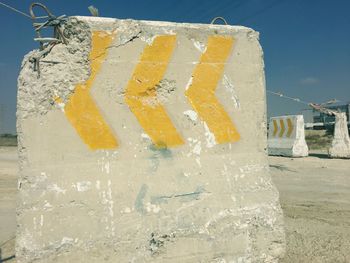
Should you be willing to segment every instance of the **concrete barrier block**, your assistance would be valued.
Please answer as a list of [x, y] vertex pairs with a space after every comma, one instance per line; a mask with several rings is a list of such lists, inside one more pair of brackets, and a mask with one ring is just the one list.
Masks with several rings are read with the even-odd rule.
[[158, 262], [251, 262], [275, 262], [284, 254], [284, 236], [282, 215], [277, 192], [270, 178], [266, 150], [266, 116], [264, 66], [257, 33], [248, 28], [236, 26], [185, 24], [86, 17], [74, 17], [69, 19], [65, 27], [69, 45], [59, 44], [40, 62], [41, 76], [37, 75], [28, 59], [36, 50], [25, 56], [18, 82], [18, 125], [20, 164], [17, 245], [16, 251], [19, 262]]
[[346, 113], [337, 113], [336, 115], [334, 131], [334, 136], [332, 142], [331, 148], [329, 149], [329, 153], [330, 157], [335, 158], [350, 158], [350, 144], [349, 133], [347, 124], [347, 120]]
[[304, 120], [302, 115], [291, 115], [287, 116], [282, 116], [274, 117], [270, 118], [269, 126], [268, 139], [268, 151], [269, 155], [285, 156], [290, 157], [303, 157], [308, 156], [308, 147], [305, 140]]

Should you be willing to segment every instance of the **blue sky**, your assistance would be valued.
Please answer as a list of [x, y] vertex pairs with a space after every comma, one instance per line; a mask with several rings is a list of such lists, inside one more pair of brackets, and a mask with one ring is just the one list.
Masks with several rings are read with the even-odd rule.
[[[48, 6], [55, 15], [89, 15], [88, 6], [93, 5], [98, 8], [101, 16], [111, 17], [198, 23], [209, 23], [214, 16], [224, 16], [229, 24], [234, 25], [238, 24], [250, 27], [260, 32], [261, 42], [264, 50], [265, 58], [267, 89], [282, 92], [290, 96], [298, 97], [306, 101], [321, 102], [332, 98], [336, 98], [344, 103], [350, 101], [350, 4], [350, 0], [215, 0], [146, 0], [110, 1], [104, 0], [88, 1], [84, 0], [76, 1], [62, 0], [58, 1], [40, 1]], [[17, 78], [22, 58], [29, 51], [37, 47], [33, 40], [34, 34], [30, 19], [13, 12], [0, 6], [0, 22], [2, 26], [0, 50], [0, 132], [15, 132], [16, 91]], [[270, 116], [286, 114], [292, 114], [300, 112], [306, 106], [268, 94], [268, 112]], [[29, 4], [33, 1], [21, 0], [0, 0], [28, 13]]]

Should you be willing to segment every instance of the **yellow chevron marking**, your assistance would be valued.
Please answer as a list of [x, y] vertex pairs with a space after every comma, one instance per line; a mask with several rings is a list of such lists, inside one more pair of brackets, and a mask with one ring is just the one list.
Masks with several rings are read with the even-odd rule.
[[145, 131], [150, 137], [155, 145], [160, 148], [180, 145], [184, 143], [183, 140], [172, 123], [166, 111], [157, 98], [157, 92], [156, 94], [157, 85], [162, 79], [165, 73], [168, 64], [176, 44], [176, 35], [162, 35], [155, 38], [152, 44], [145, 48], [140, 58], [139, 62], [135, 68], [132, 76], [127, 85], [125, 99], [127, 104]]
[[287, 137], [290, 137], [293, 131], [294, 127], [292, 120], [289, 118], [287, 120], [288, 131], [287, 129]]
[[186, 93], [186, 95], [194, 109], [196, 110], [201, 118], [207, 125], [210, 130], [214, 135], [217, 143], [222, 143], [235, 142], [239, 140], [240, 136], [229, 116], [223, 107], [219, 102], [215, 95], [215, 91], [224, 71], [225, 64], [231, 52], [233, 46], [234, 40], [232, 37], [226, 36], [210, 36], [208, 39], [207, 49], [202, 55], [198, 64], [195, 69], [192, 76], [192, 82]]
[[284, 120], [282, 119], [280, 119], [280, 123], [281, 131], [280, 129], [279, 137], [282, 137], [285, 131], [285, 127]]
[[106, 50], [113, 40], [114, 36], [101, 31], [94, 31], [92, 34], [92, 49], [90, 53], [91, 71], [89, 79], [84, 83], [76, 85], [74, 92], [70, 97], [64, 109], [66, 116], [81, 138], [92, 150], [101, 149], [109, 149], [116, 148], [118, 145], [117, 141], [113, 134], [111, 129], [105, 121], [93, 99], [90, 94], [90, 90], [97, 74], [100, 70], [101, 66], [107, 55]]
[[277, 136], [276, 135], [278, 131], [278, 127], [277, 122], [274, 118], [273, 123], [274, 128], [273, 132], [273, 136]]

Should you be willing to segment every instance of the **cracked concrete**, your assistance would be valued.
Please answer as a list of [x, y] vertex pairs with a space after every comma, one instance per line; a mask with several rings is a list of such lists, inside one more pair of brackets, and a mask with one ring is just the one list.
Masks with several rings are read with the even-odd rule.
[[69, 95], [73, 92], [76, 84], [84, 82], [88, 77], [90, 70], [89, 54], [91, 47], [91, 42], [90, 31], [87, 24], [77, 20], [76, 18], [70, 18], [65, 25], [65, 32], [69, 45], [59, 44], [55, 45], [47, 56], [40, 60], [41, 75], [39, 77], [34, 68], [34, 64], [28, 59], [39, 50], [33, 51], [26, 55], [22, 63], [21, 73], [18, 79], [18, 85], [22, 87], [19, 91], [18, 96], [18, 103], [20, 118], [24, 118], [35, 115], [42, 115], [53, 109], [55, 106], [54, 100], [58, 97], [64, 102], [68, 99]]
[[[251, 29], [237, 26], [208, 25], [126, 20], [90, 17], [69, 18], [66, 27], [70, 36], [68, 45], [56, 45], [42, 61], [40, 79], [25, 56], [18, 83], [18, 124], [20, 167], [17, 240], [17, 257], [19, 262], [216, 262], [277, 262], [284, 252], [284, 236], [282, 215], [277, 192], [270, 178], [266, 152], [266, 117], [265, 88], [262, 51], [258, 41], [258, 34]], [[143, 51], [160, 35], [176, 36], [175, 46], [162, 80], [146, 90], [157, 93], [156, 102], [161, 105], [184, 142], [176, 147], [157, 147], [140, 121], [125, 102], [125, 90]], [[219, 81], [214, 95], [233, 122], [241, 136], [240, 140], [219, 144], [210, 128], [194, 108], [186, 96], [186, 84], [191, 83], [192, 73], [206, 48], [208, 36], [221, 35], [232, 37], [236, 40], [222, 74], [231, 82]], [[109, 47], [103, 49], [100, 58], [107, 56], [93, 82], [89, 95], [109, 129], [118, 142], [115, 147], [90, 150], [76, 127], [82, 123], [71, 121], [63, 106], [75, 91], [76, 84], [87, 81], [90, 71], [89, 53], [92, 45], [91, 31], [104, 31], [114, 37]], [[140, 96], [136, 97], [147, 118], [150, 106]], [[83, 103], [82, 116], [89, 120], [95, 120]], [[96, 131], [91, 137], [100, 139], [105, 135]], [[94, 130], [102, 121], [98, 121], [87, 127]], [[215, 106], [206, 101], [208, 108], [215, 111]], [[232, 97], [236, 100], [237, 107], [233, 104]], [[58, 96], [60, 101], [53, 103]]]

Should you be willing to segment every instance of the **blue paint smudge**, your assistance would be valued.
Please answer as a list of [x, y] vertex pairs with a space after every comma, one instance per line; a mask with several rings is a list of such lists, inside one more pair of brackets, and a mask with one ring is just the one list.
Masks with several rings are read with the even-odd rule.
[[203, 186], [198, 186], [193, 192], [176, 194], [171, 195], [153, 196], [151, 198], [151, 203], [154, 204], [168, 203], [168, 200], [175, 198], [181, 198], [182, 203], [183, 202], [186, 202], [199, 199], [200, 195], [207, 192]]
[[150, 158], [152, 161], [153, 166], [152, 169], [153, 171], [157, 171], [160, 163], [160, 158], [168, 159], [173, 158], [172, 151], [170, 150], [166, 147], [159, 147], [153, 144], [149, 146], [149, 148], [153, 153], [153, 154]]
[[134, 206], [136, 211], [143, 214], [146, 212], [144, 207], [144, 203], [143, 203], [146, 196], [148, 190], [148, 186], [145, 184], [143, 184], [140, 189], [135, 201]]

